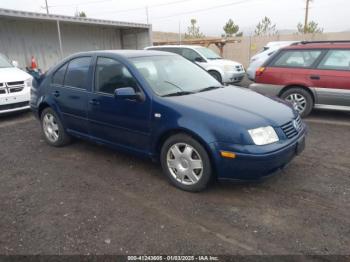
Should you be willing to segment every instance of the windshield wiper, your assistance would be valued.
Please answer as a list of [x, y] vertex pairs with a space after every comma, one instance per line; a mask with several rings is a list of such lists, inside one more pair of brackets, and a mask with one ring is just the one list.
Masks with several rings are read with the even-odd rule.
[[177, 96], [186, 95], [193, 94], [193, 92], [187, 91], [179, 91], [177, 92], [171, 93], [161, 96], [164, 97]]
[[200, 90], [196, 91], [197, 93], [202, 92], [203, 92], [215, 89], [222, 88], [225, 86], [210, 86], [202, 89], [198, 89]]

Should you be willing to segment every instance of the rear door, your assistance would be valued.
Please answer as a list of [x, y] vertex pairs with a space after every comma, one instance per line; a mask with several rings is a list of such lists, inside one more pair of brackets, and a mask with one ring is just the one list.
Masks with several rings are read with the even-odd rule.
[[261, 76], [256, 78], [256, 82], [263, 83], [283, 86], [292, 85], [300, 85], [309, 87], [313, 86], [313, 79], [310, 77], [313, 75], [314, 67], [318, 60], [324, 52], [323, 50], [317, 50], [308, 49], [310, 50], [298, 49], [286, 49], [288, 50], [283, 50], [275, 57], [270, 61], [266, 69]]
[[316, 93], [317, 97], [317, 104], [324, 105], [339, 106], [344, 107], [342, 106], [350, 107], [350, 49], [332, 49], [334, 50], [329, 50], [317, 66], [317, 70], [315, 70], [313, 76], [313, 77], [318, 80], [314, 80], [314, 89]]
[[87, 116], [88, 98], [88, 94], [91, 90], [92, 72], [92, 56], [85, 56], [83, 57], [78, 57], [71, 60], [65, 64], [54, 73], [51, 86], [52, 95], [62, 114], [62, 117], [66, 127], [73, 131], [85, 134], [88, 134]]

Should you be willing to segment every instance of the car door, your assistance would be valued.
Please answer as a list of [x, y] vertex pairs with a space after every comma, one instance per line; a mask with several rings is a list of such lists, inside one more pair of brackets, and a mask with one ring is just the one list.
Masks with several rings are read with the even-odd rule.
[[86, 134], [88, 133], [87, 108], [88, 108], [88, 94], [91, 89], [92, 61], [92, 57], [88, 56], [78, 57], [71, 60], [59, 68], [53, 75], [51, 87], [52, 96], [61, 113], [62, 119], [67, 129], [70, 131]]
[[350, 49], [335, 49], [333, 50], [329, 50], [320, 62], [311, 77], [314, 78], [314, 89], [316, 93], [317, 97], [317, 104], [321, 105], [342, 106], [350, 107]]
[[[116, 145], [122, 146], [140, 151], [147, 151], [150, 144], [150, 127], [151, 99], [146, 96], [135, 78], [124, 64], [115, 59], [107, 57], [100, 56], [96, 58], [95, 71], [94, 91], [90, 94], [89, 103], [89, 109], [88, 113], [89, 123], [90, 135], [99, 140]], [[136, 92], [142, 92], [144, 97], [142, 101], [138, 100], [122, 99], [116, 99], [115, 94], [115, 89], [129, 87], [134, 88]]]

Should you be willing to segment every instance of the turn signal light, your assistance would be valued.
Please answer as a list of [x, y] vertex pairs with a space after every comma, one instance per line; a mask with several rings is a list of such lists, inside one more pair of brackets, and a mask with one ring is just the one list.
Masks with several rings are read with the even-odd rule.
[[256, 76], [261, 76], [265, 70], [265, 67], [259, 67], [256, 71]]
[[232, 159], [236, 158], [236, 154], [232, 152], [226, 151], [220, 151], [220, 155], [225, 158], [232, 158]]

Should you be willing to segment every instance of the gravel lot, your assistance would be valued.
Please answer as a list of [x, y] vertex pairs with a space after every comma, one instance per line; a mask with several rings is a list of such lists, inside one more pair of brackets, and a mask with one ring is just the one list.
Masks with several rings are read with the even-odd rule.
[[1, 162], [0, 181], [0, 254], [169, 254], [259, 254], [350, 254], [350, 114], [337, 112], [315, 112], [307, 121], [310, 129], [306, 150], [278, 175], [262, 183], [256, 184], [243, 184], [217, 183], [204, 192], [195, 194], [181, 191], [169, 185], [157, 164], [79, 140], [67, 147], [57, 149], [48, 146], [42, 139], [38, 122], [28, 113], [0, 118], [0, 158]]

